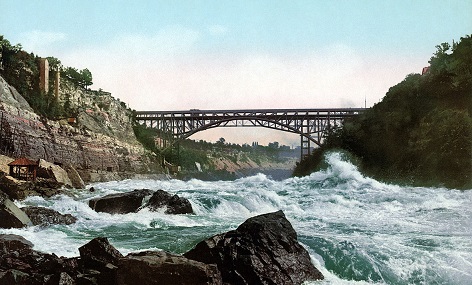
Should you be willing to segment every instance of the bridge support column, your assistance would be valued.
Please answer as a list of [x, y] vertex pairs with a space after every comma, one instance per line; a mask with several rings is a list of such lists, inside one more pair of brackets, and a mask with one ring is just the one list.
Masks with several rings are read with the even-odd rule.
[[310, 140], [306, 137], [302, 135], [301, 136], [301, 156], [300, 161], [308, 157], [311, 153], [311, 151]]

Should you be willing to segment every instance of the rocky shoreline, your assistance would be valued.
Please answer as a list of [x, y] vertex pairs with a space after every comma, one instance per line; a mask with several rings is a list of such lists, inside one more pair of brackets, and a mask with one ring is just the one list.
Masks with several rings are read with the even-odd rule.
[[282, 211], [251, 217], [234, 230], [211, 237], [198, 243], [193, 249], [182, 255], [178, 255], [163, 251], [148, 251], [131, 253], [124, 257], [105, 237], [97, 237], [79, 248], [80, 257], [66, 258], [33, 250], [33, 244], [19, 235], [0, 235], [0, 284], [179, 284], [301, 284], [306, 281], [319, 280], [324, 278], [320, 271], [314, 267], [307, 252], [298, 242], [296, 233]]

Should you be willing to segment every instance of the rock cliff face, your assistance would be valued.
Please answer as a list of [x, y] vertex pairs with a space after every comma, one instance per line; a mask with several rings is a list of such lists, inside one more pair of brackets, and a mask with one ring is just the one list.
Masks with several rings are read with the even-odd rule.
[[[66, 165], [78, 170], [85, 182], [92, 181], [106, 180], [109, 173], [148, 173], [156, 168], [151, 155], [137, 141], [133, 133], [131, 112], [120, 102], [107, 93], [103, 95], [73, 88], [65, 82], [61, 89], [59, 100], [66, 102], [75, 113], [71, 115], [77, 122], [69, 124], [67, 118], [57, 121], [46, 120], [35, 114], [24, 98], [0, 76], [0, 131], [2, 144], [0, 152], [13, 157], [25, 156], [31, 159], [42, 159], [59, 164]], [[115, 175], [114, 179], [120, 179]]]

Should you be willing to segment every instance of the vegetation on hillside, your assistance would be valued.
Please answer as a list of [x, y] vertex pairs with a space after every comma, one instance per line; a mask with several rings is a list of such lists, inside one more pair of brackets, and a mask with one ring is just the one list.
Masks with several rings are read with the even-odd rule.
[[56, 70], [61, 72], [61, 80], [66, 80], [72, 83], [78, 88], [86, 88], [92, 84], [92, 73], [87, 69], [80, 70], [70, 67], [63, 67], [59, 59], [52, 57], [48, 57], [50, 71], [49, 78], [49, 93], [42, 92], [39, 87], [39, 61], [40, 57], [32, 53], [25, 52], [20, 44], [13, 45], [0, 34], [0, 75], [24, 97], [36, 113], [49, 119], [57, 119], [68, 115], [68, 110], [61, 105], [53, 94], [54, 79]]
[[411, 73], [401, 82], [390, 88], [383, 100], [358, 117], [345, 122], [343, 126], [329, 135], [323, 147], [314, 153], [310, 160], [300, 163], [295, 172], [296, 175], [304, 175], [314, 170], [326, 150], [337, 148], [346, 149], [361, 159], [361, 169], [366, 173], [380, 179], [397, 182], [403, 182], [415, 185], [439, 185], [458, 188], [466, 188], [472, 186], [472, 34], [451, 45], [446, 43], [436, 46], [437, 50], [431, 58], [429, 70], [423, 75]]
[[190, 139], [181, 140], [172, 147], [164, 150], [156, 147], [155, 139], [158, 135], [156, 130], [140, 124], [135, 124], [134, 128], [134, 132], [139, 142], [148, 149], [165, 161], [174, 165], [179, 165], [184, 173], [197, 176], [197, 168], [196, 163], [200, 164], [201, 166], [209, 176], [203, 176], [198, 178], [207, 179], [215, 178], [218, 179], [235, 179], [234, 173], [223, 170], [219, 170], [215, 169], [213, 162], [219, 159], [224, 159], [232, 162], [238, 164], [252, 161], [259, 164], [263, 161], [282, 162], [281, 154], [292, 151], [289, 146], [281, 145], [277, 142], [270, 143], [266, 146], [255, 144], [251, 146], [247, 144], [242, 145], [229, 143], [222, 137], [214, 143], [201, 140], [197, 141]]

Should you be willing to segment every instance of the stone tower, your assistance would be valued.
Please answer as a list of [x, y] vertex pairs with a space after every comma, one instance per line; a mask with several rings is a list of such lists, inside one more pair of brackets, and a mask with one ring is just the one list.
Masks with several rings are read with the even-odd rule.
[[40, 83], [39, 81], [40, 86], [39, 87], [41, 92], [48, 93], [49, 91], [49, 67], [48, 60], [45, 58], [40, 58], [39, 67]]

